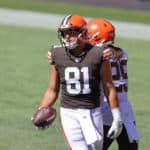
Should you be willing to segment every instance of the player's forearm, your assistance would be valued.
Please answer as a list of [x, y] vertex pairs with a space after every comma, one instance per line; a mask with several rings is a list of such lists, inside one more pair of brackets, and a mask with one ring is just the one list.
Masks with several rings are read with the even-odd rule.
[[47, 90], [44, 95], [41, 101], [39, 108], [45, 107], [48, 106], [52, 106], [55, 102], [56, 101], [58, 96], [58, 92], [57, 91], [49, 90], [51, 91]]
[[113, 109], [119, 107], [117, 94], [114, 87], [112, 87], [109, 89], [108, 96], [108, 102], [111, 109]]

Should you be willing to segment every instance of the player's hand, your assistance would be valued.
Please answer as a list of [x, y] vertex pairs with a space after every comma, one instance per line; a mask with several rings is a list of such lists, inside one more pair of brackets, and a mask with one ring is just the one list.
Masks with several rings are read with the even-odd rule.
[[121, 49], [117, 49], [116, 51], [113, 47], [109, 47], [103, 51], [103, 55], [104, 59], [107, 59], [112, 58], [116, 60], [120, 59], [122, 56], [123, 55]]
[[122, 122], [121, 114], [120, 113], [119, 108], [114, 108], [113, 110], [112, 108], [113, 121], [111, 126], [107, 134], [107, 137], [111, 138], [109, 139], [114, 139], [118, 137], [120, 134], [122, 130], [123, 125]]
[[[38, 130], [44, 130], [50, 127], [48, 126], [50, 125], [44, 124], [46, 125], [34, 125], [34, 127]], [[31, 121], [33, 121], [34, 117], [31, 117]]]
[[38, 109], [35, 113], [32, 118], [31, 117], [32, 122], [37, 129], [45, 129], [49, 127], [54, 121], [56, 117], [56, 109], [52, 107], [46, 106], [48, 107], [43, 107]]
[[50, 63], [52, 62], [52, 56], [50, 51], [48, 51], [47, 58]]
[[103, 55], [104, 59], [109, 59], [112, 55], [113, 53], [112, 48], [108, 48], [103, 51]]
[[116, 121], [118, 120], [114, 120], [111, 126], [111, 127], [108, 132], [107, 135], [108, 138], [113, 139], [117, 138], [120, 134], [122, 130], [122, 121], [118, 121], [120, 120]]

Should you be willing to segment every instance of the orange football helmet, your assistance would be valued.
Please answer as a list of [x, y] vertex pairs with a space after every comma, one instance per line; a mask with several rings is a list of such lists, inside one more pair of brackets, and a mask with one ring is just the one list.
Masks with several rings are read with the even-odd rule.
[[[87, 29], [86, 27], [87, 23], [83, 17], [79, 15], [75, 14], [76, 15], [69, 15], [64, 17], [59, 26], [58, 31], [58, 36], [62, 44], [69, 49], [74, 49], [80, 44], [86, 41], [87, 33]], [[67, 42], [64, 36], [64, 32], [67, 31], [77, 32], [77, 41], [73, 42]]]
[[112, 44], [114, 42], [115, 34], [115, 27], [108, 21], [104, 19], [95, 19], [90, 21], [89, 21], [87, 25], [88, 31], [88, 42], [92, 44], [96, 44], [98, 45], [108, 42]]

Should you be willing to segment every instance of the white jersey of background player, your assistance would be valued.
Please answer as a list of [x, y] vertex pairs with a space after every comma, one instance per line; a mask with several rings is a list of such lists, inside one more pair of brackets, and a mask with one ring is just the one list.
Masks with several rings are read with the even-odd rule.
[[[90, 43], [99, 46], [111, 45], [112, 51], [104, 51], [104, 57], [105, 55], [107, 59], [110, 55], [112, 56], [108, 58], [111, 64], [112, 70], [112, 76], [114, 85], [116, 88], [117, 93], [119, 101], [119, 106], [124, 125], [124, 129], [127, 134], [127, 136], [123, 135], [124, 139], [122, 137], [121, 140], [117, 141], [119, 146], [119, 150], [137, 150], [138, 146], [139, 136], [135, 126], [135, 120], [131, 105], [128, 99], [128, 85], [127, 66], [128, 56], [126, 52], [126, 51], [112, 45], [114, 41], [115, 33], [115, 29], [113, 25], [110, 22], [103, 19], [96, 19], [88, 22], [88, 38]], [[100, 91], [101, 94], [101, 98], [100, 96], [101, 102], [101, 109], [103, 117], [104, 131], [105, 132], [105, 127], [110, 127], [112, 124], [112, 113], [109, 106], [103, 90]], [[112, 142], [113, 140], [108, 138], [104, 135], [106, 139], [104, 137], [104, 146], [103, 150], [106, 150]], [[124, 145], [126, 139], [127, 143]], [[108, 141], [105, 142], [105, 140], [108, 140]], [[107, 132], [105, 133], [104, 134], [107, 134]], [[124, 132], [121, 133], [124, 134]]]
[[[133, 133], [129, 131], [132, 126], [131, 125], [131, 124], [135, 122], [134, 114], [133, 113], [130, 103], [129, 104], [127, 89], [128, 91], [128, 84], [127, 69], [126, 62], [127, 64], [128, 57], [127, 53], [123, 50], [122, 51], [122, 57], [117, 61], [112, 58], [109, 59], [112, 67], [112, 74], [114, 86], [116, 87], [116, 89], [119, 101], [119, 105], [123, 121], [129, 136], [130, 136], [131, 140], [135, 140], [134, 137], [135, 136], [131, 134]], [[110, 109], [107, 102], [107, 99], [103, 93], [103, 91], [101, 91], [101, 102], [103, 118], [103, 123], [106, 125], [111, 125], [112, 123], [112, 117]], [[130, 128], [128, 127], [130, 126]]]

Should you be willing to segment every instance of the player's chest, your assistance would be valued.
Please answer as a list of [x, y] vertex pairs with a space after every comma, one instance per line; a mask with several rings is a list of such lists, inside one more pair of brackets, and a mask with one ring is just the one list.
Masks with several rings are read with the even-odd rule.
[[96, 72], [99, 72], [101, 64], [100, 60], [98, 59], [93, 59], [95, 60], [90, 59], [92, 58], [86, 57], [80, 62], [77, 62], [72, 60], [68, 57], [64, 57], [64, 59], [61, 59], [61, 60], [57, 65], [58, 70], [61, 75], [64, 75], [69, 74], [71, 76], [77, 75], [81, 77], [82, 76], [89, 75], [89, 76]]

